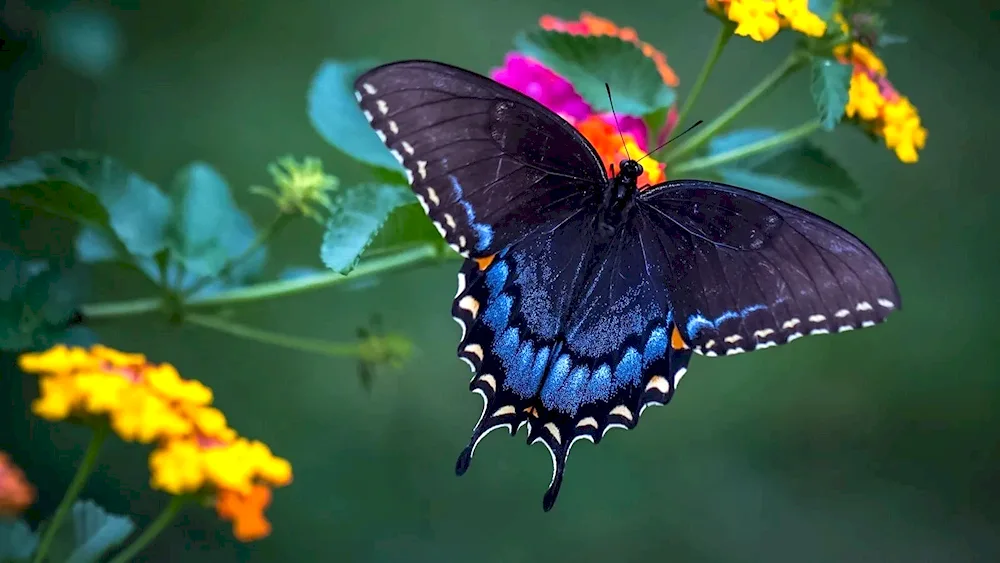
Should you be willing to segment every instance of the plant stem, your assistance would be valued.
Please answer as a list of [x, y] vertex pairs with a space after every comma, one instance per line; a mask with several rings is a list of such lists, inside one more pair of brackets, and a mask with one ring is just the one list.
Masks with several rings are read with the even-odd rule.
[[82, 460], [52, 518], [45, 529], [32, 559], [32, 563], [39, 563], [44, 561], [58, 530], [71, 509], [94, 469], [102, 446], [107, 436], [109, 429], [104, 423], [94, 426], [92, 435]]
[[286, 226], [293, 215], [289, 213], [280, 212], [265, 229], [261, 231], [247, 248], [237, 256], [227, 262], [215, 276], [204, 276], [190, 287], [182, 291], [182, 296], [187, 297], [195, 294], [214, 279], [225, 280], [233, 270], [244, 262], [260, 249], [282, 229]]
[[807, 59], [803, 54], [796, 51], [792, 53], [773, 71], [766, 76], [754, 87], [722, 113], [670, 153], [663, 158], [669, 162], [675, 162], [682, 156], [695, 150], [728, 124], [755, 101], [770, 91], [785, 78], [800, 67]]
[[699, 96], [708, 79], [724, 48], [732, 37], [736, 26], [735, 22], [726, 21], [721, 23], [719, 31], [713, 46], [698, 75], [679, 112], [674, 130], [678, 130], [693, 107], [695, 101]]
[[109, 563], [128, 563], [167, 527], [179, 513], [186, 502], [187, 498], [183, 496], [173, 496], [169, 504], [164, 509], [136, 539], [110, 561]]
[[[359, 278], [428, 261], [440, 256], [439, 246], [429, 243], [408, 248], [389, 255], [364, 261], [346, 275], [330, 272], [307, 277], [289, 280], [280, 280], [231, 289], [203, 297], [193, 297], [184, 304], [185, 310], [194, 310], [262, 300], [301, 293], [336, 285]], [[104, 319], [145, 314], [160, 311], [163, 306], [162, 298], [148, 297], [127, 301], [89, 304], [82, 307], [82, 314], [86, 320]]]
[[810, 120], [798, 126], [753, 143], [747, 144], [725, 152], [713, 155], [681, 162], [671, 167], [674, 174], [685, 174], [715, 167], [742, 159], [751, 155], [771, 150], [797, 141], [815, 132], [821, 128], [821, 123], [817, 120]]
[[201, 326], [238, 337], [295, 350], [320, 354], [336, 357], [359, 356], [360, 347], [356, 344], [351, 344], [332, 342], [316, 339], [297, 337], [256, 328], [230, 321], [216, 316], [197, 314], [189, 314], [184, 318], [193, 324]]

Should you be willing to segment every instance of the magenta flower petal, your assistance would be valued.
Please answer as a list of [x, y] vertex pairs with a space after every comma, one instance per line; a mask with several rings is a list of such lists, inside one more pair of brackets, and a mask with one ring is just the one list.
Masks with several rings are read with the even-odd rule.
[[582, 119], [590, 113], [590, 107], [576, 92], [571, 83], [539, 63], [521, 54], [509, 52], [505, 58], [504, 66], [491, 71], [491, 77], [498, 82], [518, 91], [534, 99], [549, 109], [572, 119]]

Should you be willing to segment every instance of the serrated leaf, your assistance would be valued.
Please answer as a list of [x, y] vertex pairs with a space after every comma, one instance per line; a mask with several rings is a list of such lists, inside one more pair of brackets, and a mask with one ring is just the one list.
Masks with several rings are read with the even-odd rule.
[[849, 92], [853, 66], [828, 58], [814, 58], [812, 65], [812, 82], [811, 91], [823, 128], [828, 131], [833, 130], [843, 117], [849, 97]]
[[98, 560], [105, 554], [122, 543], [135, 529], [135, 525], [130, 517], [110, 514], [94, 502], [89, 501], [78, 501], [72, 506], [73, 528], [75, 548], [65, 563], [92, 563]]
[[615, 108], [619, 115], [645, 116], [670, 105], [675, 101], [675, 91], [664, 83], [654, 62], [643, 54], [640, 48], [633, 43], [613, 36], [585, 36], [553, 31], [535, 30], [521, 33], [514, 39], [517, 50], [537, 60], [550, 69], [570, 81], [576, 90], [596, 112], [607, 112], [612, 110], [604, 83], [610, 86]]
[[[171, 249], [171, 258], [182, 264], [185, 270], [197, 277], [217, 275], [226, 263], [244, 253], [255, 240], [257, 233], [249, 216], [237, 207], [225, 179], [210, 164], [195, 161], [182, 169], [175, 176], [170, 194], [174, 202], [175, 211], [168, 230], [168, 238]], [[266, 258], [266, 249], [260, 248], [230, 272], [230, 280], [238, 283], [260, 272]]]
[[17, 351], [50, 346], [68, 336], [66, 333], [79, 305], [80, 283], [73, 271], [55, 261], [25, 260], [12, 252], [0, 249], [0, 350]]
[[401, 206], [391, 213], [389, 217], [369, 246], [368, 253], [388, 251], [420, 242], [427, 242], [440, 245], [442, 249], [446, 248], [451, 251], [446, 242], [433, 225], [419, 204], [414, 203]]
[[25, 206], [34, 207], [81, 223], [101, 231], [115, 249], [122, 245], [131, 254], [137, 256], [150, 256], [163, 247], [163, 238], [167, 220], [171, 212], [170, 202], [157, 186], [110, 158], [86, 152], [74, 152], [42, 154], [9, 164], [0, 169], [0, 189], [0, 195]]
[[[771, 150], [755, 154], [747, 158], [715, 169], [723, 182], [753, 190], [784, 200], [793, 200], [820, 196], [851, 207], [861, 199], [861, 192], [846, 170], [816, 145], [807, 141], [801, 141]], [[709, 155], [716, 155], [764, 140], [780, 133], [772, 129], [756, 128], [736, 131], [713, 138], [709, 146]]]
[[28, 560], [32, 556], [38, 545], [38, 536], [23, 519], [13, 520], [0, 519], [0, 563]]
[[372, 60], [356, 61], [326, 60], [313, 77], [308, 93], [308, 115], [313, 126], [327, 142], [353, 158], [367, 164], [399, 172], [404, 169], [392, 156], [367, 122], [357, 104], [353, 83], [358, 76], [378, 63]]
[[359, 185], [345, 191], [339, 195], [331, 211], [321, 249], [321, 259], [327, 267], [341, 273], [350, 271], [394, 210], [414, 201], [413, 192], [408, 188], [396, 185], [372, 184]]

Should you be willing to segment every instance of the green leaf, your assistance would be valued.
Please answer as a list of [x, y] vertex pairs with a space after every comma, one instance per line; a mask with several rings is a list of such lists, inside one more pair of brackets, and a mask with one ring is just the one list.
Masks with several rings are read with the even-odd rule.
[[5, 163], [0, 169], [0, 196], [22, 206], [39, 209], [51, 214], [85, 224], [92, 224], [101, 228], [110, 229], [110, 218], [96, 193], [84, 185], [84, 180], [75, 171], [72, 160], [53, 154], [42, 154], [37, 156], [10, 163]]
[[322, 64], [313, 78], [307, 96], [309, 118], [313, 126], [326, 141], [353, 158], [367, 164], [401, 172], [404, 168], [394, 158], [367, 122], [357, 104], [353, 82], [360, 74], [376, 65], [375, 61], [369, 60], [348, 62], [348, 61], [327, 60]]
[[[182, 169], [176, 174], [171, 191], [175, 212], [169, 225], [168, 238], [171, 250], [171, 258], [183, 265], [184, 270], [196, 277], [216, 276], [227, 262], [243, 254], [255, 241], [257, 234], [250, 217], [237, 207], [225, 179], [209, 164], [202, 162], [193, 162]], [[261, 272], [266, 256], [266, 249], [260, 248], [230, 272], [230, 279], [238, 283]]]
[[632, 43], [613, 36], [584, 36], [552, 31], [537, 30], [522, 33], [514, 39], [517, 50], [533, 58], [571, 82], [576, 90], [596, 112], [607, 112], [611, 110], [605, 84], [610, 85], [616, 111], [621, 115], [645, 116], [675, 103], [675, 92], [663, 82], [654, 62], [643, 54], [640, 48]]
[[165, 226], [171, 211], [169, 200], [155, 185], [110, 158], [86, 152], [75, 151], [63, 153], [42, 154], [15, 162], [0, 169], [0, 195], [21, 205], [38, 208], [52, 214], [76, 221], [93, 228], [109, 239], [105, 243], [114, 248], [122, 248], [136, 256], [150, 256], [162, 248]]
[[391, 214], [368, 248], [368, 254], [388, 252], [417, 243], [430, 243], [439, 245], [441, 249], [447, 249], [444, 254], [453, 253], [419, 204], [408, 204], [400, 207]]
[[828, 22], [832, 22], [834, 17], [837, 0], [808, 0], [808, 7], [809, 11], [815, 14], [825, 21]]
[[321, 259], [327, 267], [341, 273], [346, 273], [354, 267], [362, 254], [385, 223], [392, 211], [415, 200], [411, 190], [401, 186], [370, 183], [356, 186], [341, 193], [331, 211], [331, 216], [327, 223], [321, 250]]
[[92, 501], [77, 501], [72, 508], [75, 548], [65, 563], [92, 563], [98, 560], [105, 554], [122, 543], [135, 529], [135, 523], [127, 516], [109, 514], [101, 507]]
[[35, 551], [39, 541], [38, 536], [23, 519], [13, 520], [0, 519], [0, 563], [28, 560]]
[[828, 131], [833, 130], [843, 117], [849, 97], [849, 90], [853, 67], [830, 58], [814, 58], [812, 65], [812, 84], [811, 91], [823, 128]]
[[391, 170], [376, 166], [371, 166], [369, 167], [376, 182], [384, 184], [391, 184], [407, 186], [410, 185], [403, 173], [399, 170]]
[[18, 351], [49, 346], [66, 338], [70, 322], [76, 314], [80, 288], [74, 272], [55, 261], [26, 260], [9, 251], [0, 250], [0, 350]]
[[[847, 206], [854, 206], [861, 199], [861, 192], [846, 170], [818, 147], [809, 141], [801, 141], [749, 156], [743, 160], [720, 167], [716, 171], [724, 183], [736, 185], [784, 200], [793, 200], [821, 196]], [[710, 156], [730, 151], [746, 145], [759, 142], [780, 133], [772, 129], [756, 128], [733, 131], [713, 138], [709, 146]]]
[[878, 35], [877, 43], [877, 47], [881, 48], [894, 45], [908, 43], [909, 39], [905, 36], [886, 33]]

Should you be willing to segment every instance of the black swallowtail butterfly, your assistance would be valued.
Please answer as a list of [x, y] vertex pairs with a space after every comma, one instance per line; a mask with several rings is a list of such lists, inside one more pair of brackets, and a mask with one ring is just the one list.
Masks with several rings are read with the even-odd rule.
[[728, 355], [780, 345], [806, 335], [842, 332], [879, 323], [901, 305], [898, 289], [883, 263], [864, 243], [840, 227], [805, 210], [739, 187], [699, 180], [675, 180], [638, 190], [639, 163], [627, 159], [609, 177], [595, 149], [570, 124], [532, 99], [480, 75], [435, 61], [403, 61], [374, 68], [356, 79], [356, 97], [368, 121], [405, 170], [420, 203], [446, 241], [465, 258], [452, 311], [463, 332], [457, 353], [475, 372], [469, 388], [484, 398], [484, 410], [455, 466], [459, 476], [467, 470], [477, 444], [492, 430], [506, 427], [512, 435], [528, 424], [528, 444], [541, 441], [551, 453], [554, 471], [542, 505], [548, 511], [555, 503], [571, 446], [581, 438], [597, 444], [610, 428], [634, 428], [646, 406], [667, 404], [685, 372], [692, 352], [707, 356]]

